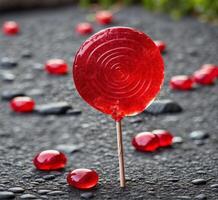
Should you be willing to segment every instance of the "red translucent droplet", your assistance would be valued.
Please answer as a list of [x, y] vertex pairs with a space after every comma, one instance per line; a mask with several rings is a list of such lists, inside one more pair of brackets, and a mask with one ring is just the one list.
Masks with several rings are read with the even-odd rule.
[[64, 60], [60, 59], [51, 59], [47, 61], [45, 65], [45, 69], [48, 73], [58, 75], [63, 75], [68, 73], [68, 66], [66, 62]]
[[218, 65], [212, 64], [205, 64], [201, 66], [201, 70], [203, 70], [208, 71], [208, 72], [213, 74], [214, 77], [218, 78]]
[[67, 160], [66, 156], [62, 153], [56, 150], [45, 150], [36, 155], [33, 161], [34, 164], [37, 169], [42, 170], [48, 171], [52, 170], [56, 170], [64, 168], [67, 162]]
[[159, 49], [161, 53], [165, 51], [166, 47], [166, 43], [162, 41], [158, 40], [156, 41], [154, 41], [154, 42]]
[[203, 85], [210, 85], [214, 83], [216, 78], [216, 75], [213, 70], [205, 69], [201, 69], [199, 70], [195, 72], [194, 72], [193, 76], [193, 80], [197, 83]]
[[158, 137], [154, 134], [150, 132], [144, 132], [137, 134], [132, 140], [132, 145], [134, 146], [136, 150], [146, 152], [152, 152], [156, 150], [159, 146], [159, 141]]
[[160, 148], [161, 147], [166, 147], [171, 145], [173, 141], [173, 137], [171, 133], [165, 130], [155, 130], [151, 132], [153, 133], [158, 137], [159, 141]]
[[32, 112], [34, 110], [35, 104], [34, 100], [32, 98], [24, 96], [20, 97], [17, 97], [13, 98], [10, 102], [10, 106], [13, 111], [16, 112]]
[[176, 90], [191, 90], [193, 87], [194, 82], [191, 77], [184, 75], [177, 75], [179, 76], [175, 76], [171, 78], [170, 83], [170, 88]]
[[163, 81], [164, 73], [164, 64], [159, 50], [152, 40], [145, 34], [134, 29], [125, 27], [112, 27], [98, 32], [83, 43], [76, 55], [73, 68], [73, 77], [77, 89], [82, 98], [93, 107], [102, 112], [110, 115], [117, 121], [121, 120], [123, 117], [135, 115], [143, 111], [153, 100], [160, 90]]
[[91, 24], [86, 22], [82, 23], [79, 23], [76, 27], [76, 32], [82, 35], [86, 35], [92, 33], [93, 32], [93, 28]]
[[96, 172], [96, 171], [88, 169], [75, 169], [69, 173], [67, 177], [67, 181], [69, 185], [74, 187], [78, 189], [85, 190], [90, 189], [96, 186], [99, 178], [97, 173]]
[[112, 13], [109, 11], [100, 11], [96, 13], [96, 21], [100, 24], [104, 25], [112, 23], [113, 17]]
[[20, 29], [18, 23], [14, 21], [8, 21], [4, 23], [2, 29], [3, 33], [6, 35], [10, 36], [18, 34], [20, 31]]

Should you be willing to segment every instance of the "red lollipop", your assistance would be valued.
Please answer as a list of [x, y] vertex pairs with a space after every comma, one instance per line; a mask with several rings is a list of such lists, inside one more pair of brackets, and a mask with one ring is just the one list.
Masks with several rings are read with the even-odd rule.
[[143, 111], [154, 99], [160, 90], [164, 76], [164, 64], [159, 49], [149, 37], [144, 33], [128, 27], [114, 27], [105, 29], [97, 33], [84, 42], [77, 53], [74, 61], [73, 72], [73, 76], [76, 88], [83, 99], [90, 105], [96, 109], [106, 114], [111, 115], [113, 119], [117, 122], [118, 146], [120, 169], [120, 175], [121, 187], [125, 187], [122, 140], [121, 121], [123, 117], [135, 115]]

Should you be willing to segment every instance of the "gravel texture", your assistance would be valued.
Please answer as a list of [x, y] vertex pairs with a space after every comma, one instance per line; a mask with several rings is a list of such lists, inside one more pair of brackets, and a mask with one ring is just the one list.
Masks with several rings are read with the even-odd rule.
[[[88, 198], [84, 192], [69, 187], [66, 182], [66, 176], [69, 171], [76, 168], [89, 168], [97, 170], [100, 176], [99, 186], [89, 192], [92, 199], [117, 199], [121, 200], [128, 199], [170, 200], [189, 199], [218, 199], [218, 140], [217, 136], [218, 132], [217, 118], [218, 114], [218, 83], [212, 86], [198, 87], [194, 90], [189, 92], [172, 92], [167, 85], [171, 76], [182, 74], [190, 74], [199, 68], [203, 63], [218, 63], [218, 27], [212, 25], [201, 23], [192, 18], [185, 18], [179, 21], [173, 21], [167, 16], [148, 13], [139, 7], [124, 8], [115, 14], [116, 20], [113, 25], [131, 26], [146, 32], [154, 39], [164, 40], [167, 44], [167, 51], [164, 55], [166, 69], [165, 82], [158, 99], [170, 99], [179, 103], [183, 109], [182, 113], [166, 114], [156, 116], [144, 113], [135, 117], [126, 118], [123, 122], [123, 136], [124, 142], [127, 185], [125, 189], [119, 189], [117, 151], [115, 125], [111, 119], [89, 107], [79, 96], [74, 87], [70, 74], [58, 77], [47, 74], [41, 69], [46, 60], [53, 58], [64, 58], [71, 67], [74, 54], [86, 37], [77, 36], [74, 32], [74, 27], [78, 22], [86, 20], [86, 15], [94, 12], [72, 7], [59, 9], [18, 12], [1, 14], [0, 21], [1, 25], [5, 20], [14, 19], [20, 23], [22, 33], [16, 37], [7, 37], [0, 34], [0, 59], [7, 57], [16, 60], [18, 64], [11, 67], [2, 66], [0, 73], [6, 70], [15, 75], [15, 80], [10, 82], [1, 81], [0, 92], [7, 90], [12, 91], [23, 91], [31, 94], [31, 91], [36, 91], [34, 97], [38, 105], [65, 101], [83, 113], [76, 115], [72, 114], [43, 116], [35, 114], [16, 114], [11, 112], [6, 101], [1, 101], [0, 115], [0, 198], [5, 195], [9, 198], [22, 199], [75, 199]], [[175, 143], [172, 148], [165, 148], [153, 153], [144, 153], [136, 152], [131, 145], [131, 138], [138, 132], [155, 130], [153, 129], [166, 129], [179, 138], [181, 142]], [[68, 158], [68, 164], [64, 170], [57, 172], [45, 172], [37, 171], [32, 164], [32, 160], [35, 154], [42, 150], [52, 149], [65, 144]], [[190, 138], [190, 133], [194, 131], [202, 131], [207, 133], [211, 136], [204, 139], [200, 146]], [[204, 184], [193, 184], [193, 181], [199, 179], [205, 179]], [[79, 146], [78, 151], [69, 150], [69, 146]], [[95, 31], [100, 30], [104, 27], [94, 24]], [[15, 187], [24, 189], [23, 193], [17, 193]], [[23, 56], [29, 52], [30, 56]]]

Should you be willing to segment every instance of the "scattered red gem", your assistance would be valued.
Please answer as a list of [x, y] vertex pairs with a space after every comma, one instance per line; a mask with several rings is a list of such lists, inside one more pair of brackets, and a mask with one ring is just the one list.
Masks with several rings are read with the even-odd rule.
[[156, 150], [159, 146], [159, 141], [158, 137], [154, 134], [150, 132], [144, 132], [137, 134], [132, 140], [132, 144], [135, 148], [137, 150], [145, 152], [152, 152]]
[[29, 97], [23, 96], [21, 97], [17, 97], [13, 98], [10, 102], [10, 106], [13, 111], [18, 112], [32, 112], [35, 106], [35, 103], [33, 99]]
[[171, 145], [173, 140], [173, 136], [168, 131], [164, 130], [155, 130], [151, 132], [153, 133], [158, 137], [159, 141], [159, 146], [162, 147], [166, 147]]
[[93, 170], [87, 169], [75, 169], [68, 174], [67, 179], [68, 184], [78, 189], [85, 190], [90, 189], [96, 186], [99, 178], [97, 173]]
[[50, 59], [52, 60], [48, 60], [45, 65], [45, 69], [48, 73], [52, 74], [59, 75], [67, 74], [68, 72], [68, 66], [66, 62], [64, 60], [60, 59]]
[[172, 77], [170, 81], [170, 85], [171, 89], [178, 90], [191, 90], [193, 87], [194, 82], [191, 77], [184, 75], [180, 75]]
[[8, 21], [4, 23], [2, 29], [2, 30], [5, 35], [9, 35], [10, 36], [18, 34], [20, 31], [19, 25], [14, 21]]
[[112, 23], [113, 17], [112, 13], [109, 11], [100, 11], [96, 13], [96, 21], [100, 24], [104, 25]]
[[91, 34], [93, 31], [92, 25], [89, 23], [85, 22], [83, 23], [79, 23], [76, 27], [76, 32], [82, 35], [84, 35]]
[[218, 77], [218, 65], [210, 64], [203, 64], [205, 65], [201, 66], [201, 70], [203, 70], [208, 71], [208, 72], [213, 74], [217, 79]]
[[37, 169], [42, 170], [48, 171], [52, 170], [56, 170], [64, 168], [67, 162], [67, 160], [66, 156], [62, 153], [56, 150], [45, 150], [47, 151], [43, 151], [36, 155], [33, 161], [34, 164]]
[[203, 85], [210, 85], [214, 83], [216, 78], [216, 75], [214, 71], [213, 70], [205, 69], [201, 69], [199, 70], [195, 72], [194, 72], [193, 76], [193, 80], [197, 83]]
[[111, 115], [114, 120], [119, 121], [126, 116], [138, 114], [144, 110], [159, 92], [163, 81], [164, 73], [164, 64], [159, 50], [152, 40], [145, 34], [134, 29], [126, 27], [113, 27], [101, 31], [97, 33], [84, 42], [77, 53], [75, 57], [73, 69], [73, 76], [76, 88], [81, 96], [87, 103], [103, 113]]
[[159, 49], [161, 53], [165, 51], [166, 49], [166, 43], [162, 41], [158, 40], [156, 41], [154, 41], [154, 42]]

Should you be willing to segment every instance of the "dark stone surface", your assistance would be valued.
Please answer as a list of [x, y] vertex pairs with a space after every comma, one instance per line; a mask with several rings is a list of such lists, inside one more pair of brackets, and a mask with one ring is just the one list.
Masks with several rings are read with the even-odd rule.
[[15, 97], [21, 96], [25, 96], [25, 93], [22, 91], [21, 91], [14, 89], [10, 89], [2, 91], [1, 96], [2, 100], [6, 100], [9, 101]]
[[15, 198], [15, 194], [13, 192], [1, 191], [0, 192], [0, 200], [14, 199]]
[[183, 110], [181, 106], [176, 102], [175, 102], [171, 100], [165, 99], [163, 100], [157, 100], [152, 103], [145, 111], [146, 112], [157, 115], [157, 114], [174, 113], [178, 113], [182, 111]]
[[[35, 97], [38, 105], [54, 102], [67, 101], [77, 110], [81, 110], [83, 115], [72, 115], [44, 116], [32, 114], [24, 115], [12, 115], [7, 101], [1, 101], [0, 114], [0, 187], [5, 191], [16, 186], [24, 188], [26, 194], [33, 194], [37, 199], [79, 200], [84, 192], [69, 187], [66, 182], [66, 175], [71, 170], [84, 167], [94, 169], [98, 172], [100, 177], [98, 186], [91, 191], [94, 195], [93, 199], [101, 200], [105, 199], [133, 200], [137, 199], [162, 200], [193, 199], [200, 194], [205, 194], [209, 200], [217, 200], [218, 192], [217, 188], [210, 186], [218, 183], [217, 119], [218, 113], [218, 84], [208, 87], [201, 87], [190, 92], [172, 92], [168, 86], [171, 76], [181, 74], [190, 74], [205, 63], [218, 63], [217, 53], [218, 49], [218, 27], [199, 22], [195, 19], [187, 18], [176, 22], [164, 15], [151, 14], [138, 7], [126, 8], [117, 12], [115, 25], [132, 26], [146, 32], [154, 39], [160, 39], [167, 42], [167, 52], [164, 56], [166, 73], [164, 85], [158, 99], [172, 99], [180, 104], [185, 110], [181, 113], [158, 115], [139, 115], [135, 117], [129, 117], [123, 120], [123, 134], [127, 182], [127, 187], [123, 190], [119, 188], [117, 150], [115, 124], [110, 118], [89, 107], [79, 96], [72, 81], [71, 74], [59, 77], [49, 76], [42, 70], [35, 69], [36, 64], [41, 69], [46, 60], [56, 57], [65, 59], [72, 67], [72, 59], [80, 45], [87, 37], [80, 37], [74, 33], [74, 28], [77, 23], [86, 19], [86, 15], [93, 12], [77, 8], [70, 7], [60, 9], [0, 14], [0, 24], [9, 19], [18, 20], [23, 32], [18, 36], [13, 38], [0, 35], [0, 58], [5, 57], [21, 58], [21, 49], [30, 49], [35, 57], [27, 59], [20, 59], [18, 67], [12, 69], [17, 79], [10, 84], [1, 82], [0, 95], [5, 90], [15, 89], [27, 92], [33, 89], [42, 89], [45, 95]], [[52, 180], [44, 180], [43, 177], [53, 173], [37, 171], [32, 164], [33, 157], [41, 150], [52, 149], [61, 144], [85, 144], [81, 151], [74, 153], [66, 153], [68, 160], [67, 168], [59, 172], [62, 174], [57, 176]], [[150, 131], [156, 129], [166, 129], [176, 136], [183, 138], [183, 143], [149, 154], [145, 154], [134, 151], [131, 145], [131, 140], [133, 136], [142, 131]], [[194, 130], [203, 130], [210, 134], [204, 145], [198, 147], [188, 135]], [[51, 195], [38, 193], [39, 190], [62, 191], [64, 195]], [[207, 184], [201, 185], [195, 185], [190, 182], [199, 178], [207, 179]], [[30, 81], [23, 81], [26, 74], [34, 74], [34, 78]], [[192, 56], [186, 49], [191, 48], [198, 50], [196, 56]], [[96, 31], [104, 28], [93, 23]], [[131, 123], [134, 118], [141, 123]], [[16, 194], [17, 200], [24, 194]], [[173, 182], [173, 177], [180, 181]]]
[[7, 69], [9, 69], [17, 66], [18, 64], [18, 63], [14, 58], [6, 57], [2, 57], [0, 61], [0, 67]]

